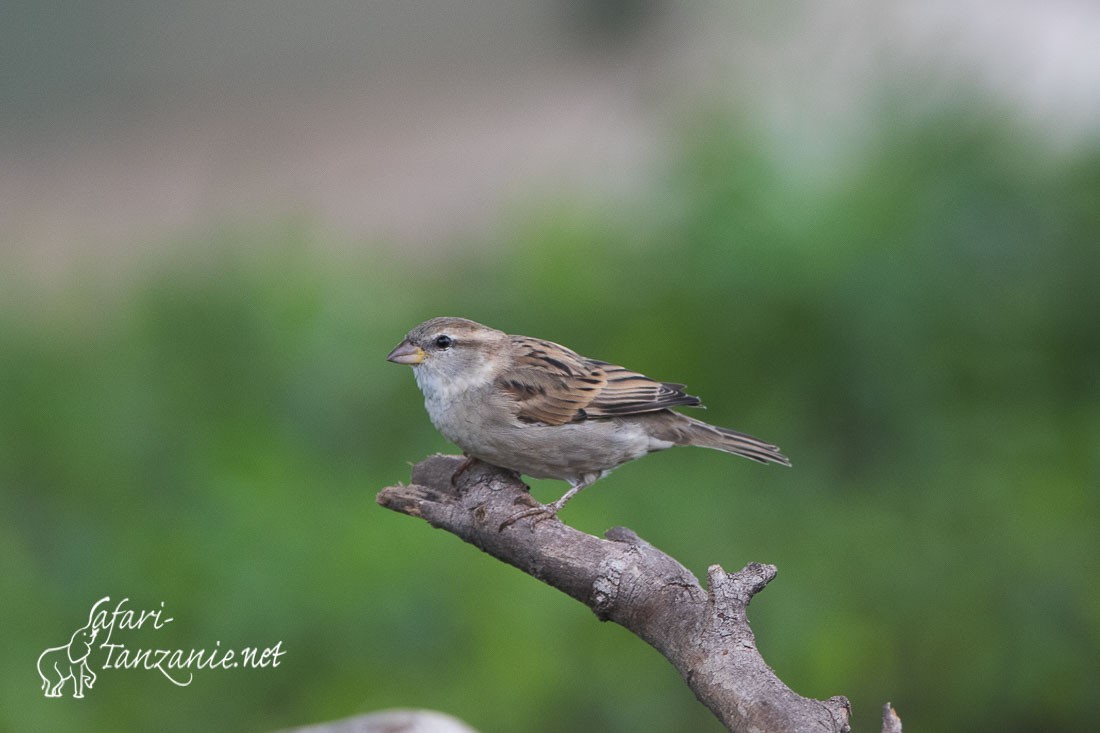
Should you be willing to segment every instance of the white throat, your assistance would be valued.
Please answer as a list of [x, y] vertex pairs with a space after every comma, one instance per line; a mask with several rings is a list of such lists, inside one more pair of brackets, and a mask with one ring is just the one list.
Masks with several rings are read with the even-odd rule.
[[432, 402], [445, 405], [466, 395], [473, 390], [483, 389], [493, 381], [493, 364], [489, 361], [483, 361], [473, 369], [464, 370], [459, 374], [444, 378], [437, 370], [419, 366], [413, 370], [416, 381], [424, 396], [427, 403]]

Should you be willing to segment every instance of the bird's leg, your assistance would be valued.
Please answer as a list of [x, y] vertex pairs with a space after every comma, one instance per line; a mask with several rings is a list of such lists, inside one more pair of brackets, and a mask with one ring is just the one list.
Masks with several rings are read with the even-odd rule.
[[451, 478], [451, 482], [452, 486], [455, 486], [458, 479], [474, 464], [478, 459], [463, 452], [465, 459], [455, 471]]
[[498, 531], [502, 531], [507, 527], [523, 518], [536, 517], [533, 524], [547, 519], [556, 517], [565, 504], [580, 492], [600, 478], [601, 473], [591, 473], [583, 475], [578, 481], [570, 481], [571, 488], [558, 499], [551, 503], [530, 508], [517, 513], [509, 517], [502, 522]]
[[[485, 462], [478, 458], [464, 453], [464, 457], [463, 461], [452, 475], [451, 480], [452, 486], [456, 486], [459, 478], [470, 468], [477, 462]], [[517, 471], [510, 469], [500, 469], [506, 471], [518, 481], [521, 481], [521, 474]], [[485, 465], [492, 465], [487, 463]]]

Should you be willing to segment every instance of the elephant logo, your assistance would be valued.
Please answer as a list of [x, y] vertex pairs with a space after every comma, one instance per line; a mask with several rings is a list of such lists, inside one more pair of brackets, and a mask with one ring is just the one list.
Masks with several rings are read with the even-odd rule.
[[47, 649], [38, 657], [37, 667], [42, 683], [41, 687], [46, 697], [61, 697], [66, 683], [72, 680], [72, 698], [84, 698], [84, 689], [93, 687], [96, 676], [87, 663], [99, 628], [94, 627], [90, 617], [88, 623], [74, 632], [68, 644]]

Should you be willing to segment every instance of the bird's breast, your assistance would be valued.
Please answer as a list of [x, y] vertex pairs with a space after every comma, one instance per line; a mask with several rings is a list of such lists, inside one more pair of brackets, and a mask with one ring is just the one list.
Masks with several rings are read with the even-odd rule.
[[511, 412], [502, 397], [494, 392], [491, 385], [480, 385], [451, 382], [442, 383], [430, 379], [418, 380], [431, 422], [442, 435], [468, 453], [473, 454], [484, 453], [487, 443], [496, 443], [495, 437], [511, 419]]

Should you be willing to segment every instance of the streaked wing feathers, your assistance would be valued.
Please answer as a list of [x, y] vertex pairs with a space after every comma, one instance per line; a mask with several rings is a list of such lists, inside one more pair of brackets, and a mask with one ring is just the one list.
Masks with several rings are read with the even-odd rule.
[[623, 367], [583, 357], [557, 344], [523, 337], [512, 337], [514, 361], [511, 369], [498, 379], [498, 385], [517, 401], [519, 420], [556, 425], [593, 418], [617, 416], [656, 411], [679, 405], [696, 406], [701, 404], [699, 399], [684, 392], [684, 385], [659, 382]]

